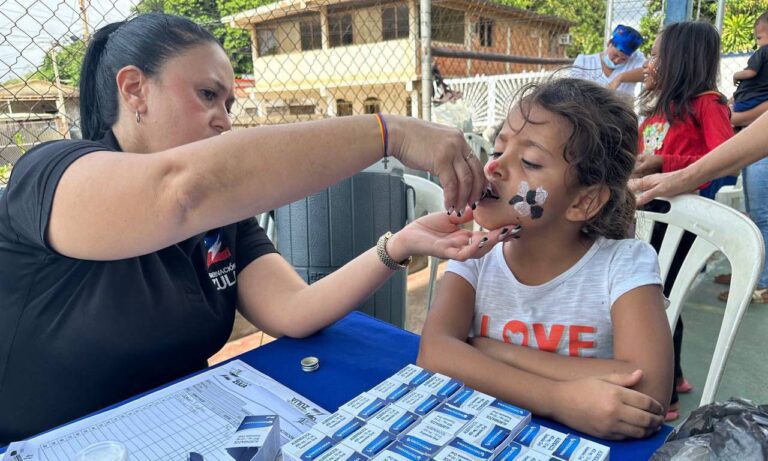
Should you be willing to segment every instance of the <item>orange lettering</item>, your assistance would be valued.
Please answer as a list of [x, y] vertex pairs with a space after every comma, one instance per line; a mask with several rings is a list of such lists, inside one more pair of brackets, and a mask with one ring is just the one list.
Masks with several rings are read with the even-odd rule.
[[519, 344], [522, 346], [528, 346], [528, 328], [526, 324], [517, 320], [513, 320], [506, 323], [503, 330], [503, 337], [505, 342], [510, 343], [514, 343], [512, 340], [512, 335], [517, 334], [522, 334], [523, 336], [522, 342]]
[[488, 330], [489, 326], [490, 318], [489, 316], [484, 314], [481, 319], [481, 327], [480, 336], [483, 337], [488, 337]]
[[538, 323], [533, 324], [533, 329], [538, 347], [540, 350], [550, 352], [556, 352], [566, 326], [557, 324], [551, 326], [549, 338], [547, 337], [545, 325]]
[[571, 325], [569, 328], [569, 355], [575, 357], [579, 356], [580, 349], [594, 348], [595, 345], [594, 341], [582, 341], [580, 337], [582, 333], [595, 333], [595, 326]]

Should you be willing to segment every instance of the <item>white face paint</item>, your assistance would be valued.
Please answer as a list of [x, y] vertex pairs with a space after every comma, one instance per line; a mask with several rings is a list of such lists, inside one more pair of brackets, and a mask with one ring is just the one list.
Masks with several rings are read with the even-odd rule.
[[540, 218], [543, 213], [542, 205], [546, 202], [548, 194], [544, 188], [540, 186], [534, 191], [531, 191], [527, 181], [522, 181], [519, 185], [518, 194], [511, 199], [509, 203], [511, 204], [517, 213], [524, 217], [530, 216], [534, 219]]

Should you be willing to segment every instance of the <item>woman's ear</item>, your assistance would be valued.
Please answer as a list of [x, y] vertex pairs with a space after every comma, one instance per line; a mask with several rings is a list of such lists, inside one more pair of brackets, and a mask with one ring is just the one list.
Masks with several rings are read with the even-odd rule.
[[147, 101], [148, 81], [142, 70], [132, 64], [119, 70], [115, 77], [121, 103], [125, 106], [130, 113], [138, 112], [144, 114], [147, 109]]
[[566, 219], [573, 222], [584, 222], [588, 221], [597, 215], [610, 198], [610, 191], [608, 187], [603, 185], [594, 185], [596, 186], [585, 187], [580, 189], [566, 212]]

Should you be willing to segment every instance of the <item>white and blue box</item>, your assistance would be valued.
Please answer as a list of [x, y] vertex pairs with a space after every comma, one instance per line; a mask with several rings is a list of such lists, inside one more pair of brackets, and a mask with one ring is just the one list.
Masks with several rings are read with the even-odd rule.
[[401, 442], [395, 442], [374, 458], [371, 459], [374, 461], [428, 461], [431, 459], [429, 456], [417, 451]]
[[317, 461], [366, 461], [369, 459], [356, 452], [352, 449], [343, 445], [336, 445], [325, 452], [314, 460]]
[[417, 365], [409, 364], [394, 374], [391, 378], [401, 382], [412, 388], [414, 388], [425, 382], [429, 378], [433, 375], [433, 373], [418, 366]]
[[400, 438], [403, 443], [416, 450], [431, 457], [435, 455], [441, 448], [449, 443], [454, 437], [453, 433], [432, 425], [426, 423], [423, 421], [415, 426], [406, 434]]
[[280, 440], [279, 417], [275, 415], [254, 415], [245, 417], [226, 446], [226, 450], [235, 461], [273, 461], [280, 450]]
[[553, 455], [556, 459], [567, 461], [608, 461], [610, 456], [610, 448], [592, 441], [573, 435], [568, 435], [559, 447], [555, 451]]
[[449, 398], [457, 392], [464, 386], [463, 382], [439, 373], [434, 373], [434, 374], [416, 388], [416, 389], [431, 393], [441, 400], [445, 400]]
[[551, 461], [554, 459], [549, 456], [535, 451], [516, 443], [512, 442], [503, 449], [492, 461]]
[[494, 453], [470, 444], [460, 439], [455, 438], [446, 446], [441, 449], [433, 458], [436, 461], [490, 461], [493, 457]]
[[365, 425], [365, 421], [341, 410], [330, 415], [316, 425], [312, 428], [330, 437], [336, 443], [341, 441]]
[[313, 429], [299, 436], [282, 446], [283, 461], [310, 461], [314, 460], [327, 451], [335, 445], [332, 439], [326, 435]]
[[488, 420], [483, 418], [475, 418], [457, 433], [457, 437], [473, 446], [495, 453], [503, 447], [504, 443], [508, 441], [511, 435], [511, 430]]
[[514, 436], [526, 425], [530, 422], [531, 416], [530, 411], [523, 409], [502, 401], [496, 400], [481, 411], [476, 417], [485, 419], [511, 431], [511, 435]]
[[373, 458], [396, 440], [395, 436], [380, 428], [374, 425], [368, 424], [352, 434], [341, 442], [341, 444], [359, 453], [368, 458]]
[[398, 400], [408, 393], [411, 389], [408, 385], [394, 378], [388, 378], [369, 390], [368, 393], [389, 403], [394, 402]]
[[515, 436], [514, 441], [535, 451], [552, 456], [555, 452], [562, 444], [566, 438], [567, 434], [543, 426], [532, 422], [528, 424]]
[[417, 389], [414, 389], [394, 404], [406, 410], [414, 413], [421, 417], [429, 413], [441, 403], [440, 399], [431, 393]]
[[457, 408], [466, 413], [477, 415], [486, 407], [495, 401], [495, 397], [486, 394], [465, 386], [451, 397], [447, 402], [448, 404]]
[[369, 420], [369, 424], [377, 426], [399, 438], [403, 434], [420, 421], [420, 417], [414, 413], [396, 405], [389, 405], [380, 411], [373, 417]]
[[341, 406], [339, 410], [366, 421], [375, 415], [375, 414], [388, 405], [386, 401], [367, 392], [364, 392]]
[[442, 404], [422, 418], [422, 422], [434, 426], [438, 427], [454, 435], [460, 431], [466, 424], [473, 419], [473, 416], [460, 410], [448, 405]]

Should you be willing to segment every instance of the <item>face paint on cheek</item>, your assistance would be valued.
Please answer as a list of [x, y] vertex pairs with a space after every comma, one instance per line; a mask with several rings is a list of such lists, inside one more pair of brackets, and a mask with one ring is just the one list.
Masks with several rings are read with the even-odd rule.
[[548, 194], [540, 185], [536, 190], [531, 190], [529, 185], [526, 181], [522, 181], [519, 186], [518, 194], [512, 197], [509, 202], [513, 207], [517, 213], [524, 217], [530, 216], [534, 219], [540, 219], [543, 215], [543, 205], [546, 201]]

